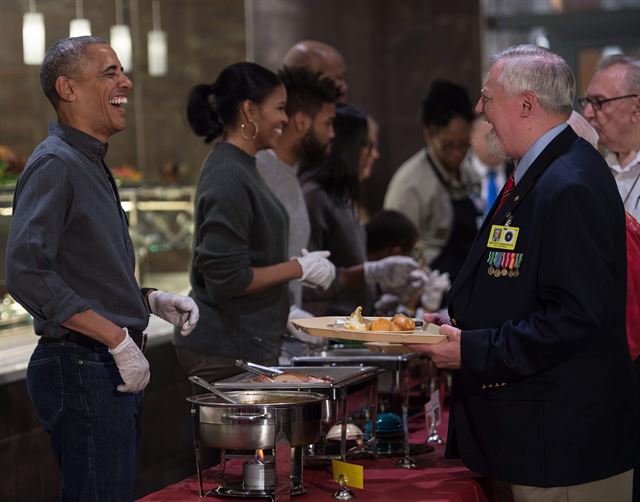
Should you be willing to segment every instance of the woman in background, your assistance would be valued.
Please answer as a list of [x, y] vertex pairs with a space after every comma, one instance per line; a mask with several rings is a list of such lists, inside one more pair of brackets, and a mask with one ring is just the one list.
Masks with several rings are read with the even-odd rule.
[[471, 125], [474, 119], [474, 114], [467, 90], [457, 84], [442, 80], [436, 80], [431, 85], [422, 105], [422, 132], [426, 146], [401, 165], [391, 179], [385, 196], [384, 207], [402, 212], [413, 221], [425, 246], [424, 261], [432, 269], [448, 273], [453, 281], [464, 262], [476, 234], [478, 218], [481, 214], [480, 197], [481, 182], [479, 177], [465, 159], [470, 146]]
[[348, 315], [358, 306], [362, 306], [364, 312], [371, 312], [378, 287], [385, 293], [410, 287], [410, 273], [417, 268], [417, 263], [408, 256], [394, 256], [376, 261], [367, 261], [365, 229], [358, 220], [356, 203], [362, 181], [370, 176], [373, 163], [379, 157], [373, 124], [363, 112], [351, 106], [338, 107], [333, 125], [335, 133], [331, 153], [323, 162], [301, 173], [300, 177], [311, 226], [309, 249], [325, 249], [331, 252], [331, 259], [338, 269], [338, 278], [327, 292], [305, 288], [303, 308], [316, 315]]
[[223, 140], [216, 144], [204, 163], [197, 185], [195, 204], [195, 225], [192, 264], [190, 275], [191, 295], [200, 308], [200, 322], [189, 338], [173, 336], [178, 358], [189, 375], [197, 375], [211, 382], [225, 378], [240, 371], [234, 365], [235, 359], [240, 358], [264, 364], [276, 364], [282, 337], [285, 332], [289, 308], [287, 281], [299, 279], [315, 286], [328, 287], [335, 272], [326, 252], [311, 253], [290, 260], [288, 256], [288, 221], [285, 209], [269, 189], [256, 169], [255, 158], [256, 151], [274, 147], [287, 121], [285, 111], [286, 91], [276, 74], [256, 64], [242, 62], [225, 68], [213, 84], [196, 85], [191, 91], [187, 111], [189, 122], [194, 132], [208, 143], [221, 136]]

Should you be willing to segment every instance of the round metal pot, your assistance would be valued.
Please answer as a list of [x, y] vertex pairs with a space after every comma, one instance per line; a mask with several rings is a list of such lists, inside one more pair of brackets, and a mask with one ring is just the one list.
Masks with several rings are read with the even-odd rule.
[[224, 449], [266, 449], [274, 447], [276, 434], [285, 434], [291, 446], [301, 446], [314, 443], [319, 440], [321, 428], [322, 405], [327, 396], [315, 393], [287, 391], [272, 391], [257, 390], [225, 392], [239, 404], [232, 404], [224, 401], [214, 394], [205, 394], [186, 398], [193, 405], [192, 411], [195, 415], [194, 427], [197, 438], [205, 446]]

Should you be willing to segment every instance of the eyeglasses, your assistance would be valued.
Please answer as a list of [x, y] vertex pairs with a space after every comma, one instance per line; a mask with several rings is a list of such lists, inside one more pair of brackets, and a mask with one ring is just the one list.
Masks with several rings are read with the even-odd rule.
[[451, 152], [456, 151], [464, 153], [471, 147], [471, 144], [467, 142], [461, 143], [456, 143], [445, 141], [443, 141], [438, 138], [434, 138], [433, 143], [435, 147], [447, 153]]
[[638, 97], [638, 94], [629, 94], [625, 95], [616, 97], [601, 99], [596, 98], [588, 96], [583, 98], [577, 99], [579, 104], [584, 110], [589, 103], [595, 111], [599, 111], [602, 107], [603, 104], [609, 102], [627, 98]]

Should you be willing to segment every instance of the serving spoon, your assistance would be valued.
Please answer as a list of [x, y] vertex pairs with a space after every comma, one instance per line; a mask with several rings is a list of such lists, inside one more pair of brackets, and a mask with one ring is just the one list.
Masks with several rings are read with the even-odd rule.
[[205, 380], [197, 376], [189, 376], [188, 378], [191, 382], [196, 384], [208, 390], [222, 399], [227, 402], [234, 404], [241, 404], [236, 401], [230, 397], [225, 393], [222, 392], [216, 388], [211, 384]]

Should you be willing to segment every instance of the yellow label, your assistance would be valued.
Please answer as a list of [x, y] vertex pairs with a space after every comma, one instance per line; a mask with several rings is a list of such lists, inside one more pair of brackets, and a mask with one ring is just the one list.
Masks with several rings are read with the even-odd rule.
[[492, 225], [487, 244], [488, 249], [489, 248], [511, 250], [515, 249], [517, 239], [519, 231], [519, 227], [510, 227], [498, 225]]
[[340, 476], [344, 476], [345, 484], [351, 487], [362, 489], [364, 488], [363, 473], [363, 466], [344, 462], [336, 460], [332, 460], [333, 479], [336, 483], [340, 483]]

